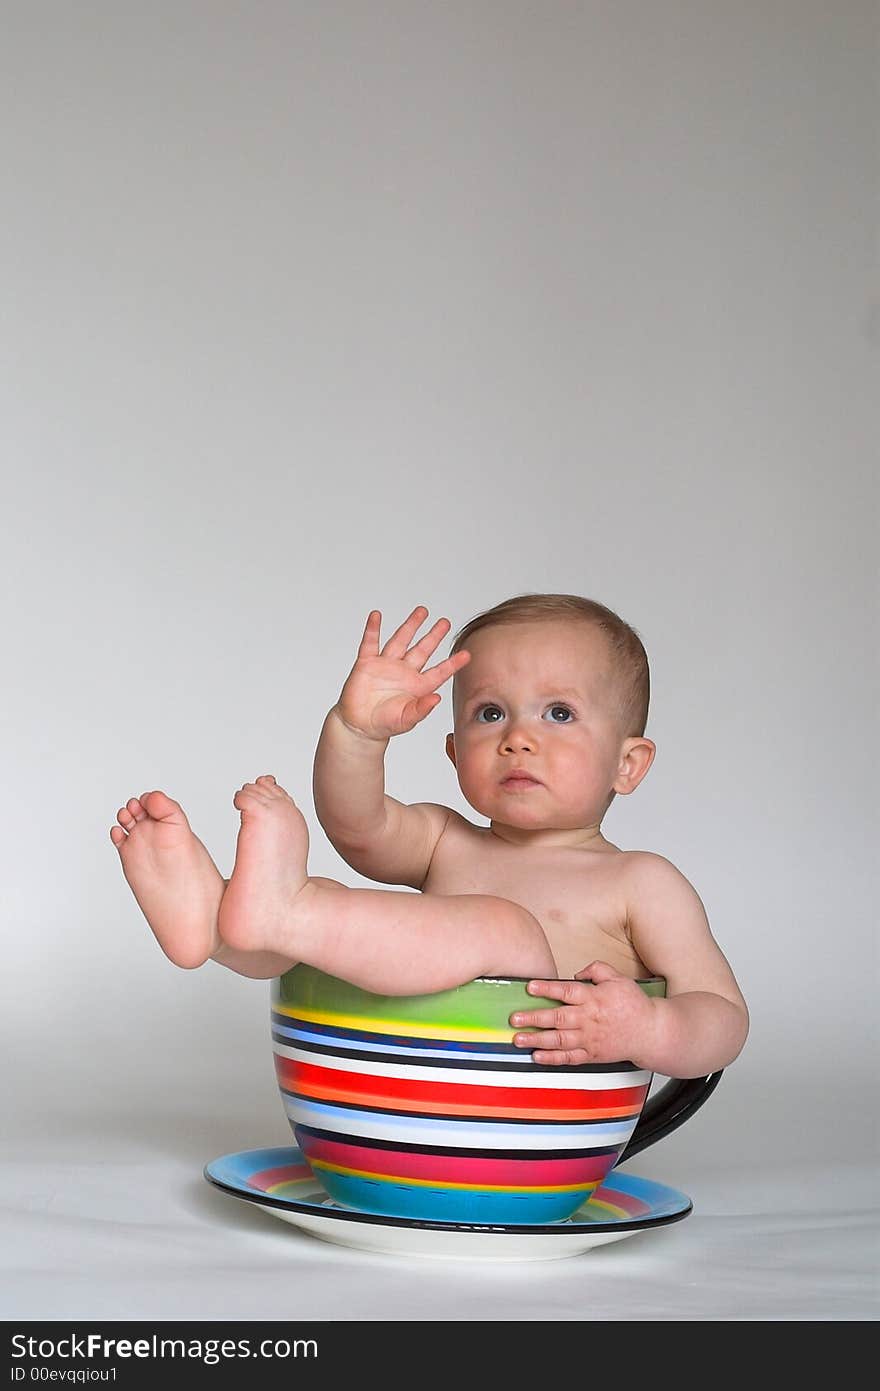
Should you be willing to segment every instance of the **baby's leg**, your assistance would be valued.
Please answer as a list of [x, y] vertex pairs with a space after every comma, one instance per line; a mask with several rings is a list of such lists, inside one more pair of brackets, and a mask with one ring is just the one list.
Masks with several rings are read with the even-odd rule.
[[111, 839], [119, 852], [124, 876], [166, 956], [183, 968], [196, 968], [212, 957], [242, 974], [264, 978], [280, 974], [292, 964], [290, 960], [273, 955], [235, 951], [221, 942], [217, 926], [218, 912], [226, 884], [204, 845], [194, 834], [181, 807], [158, 789], [131, 800], [117, 814], [118, 825], [110, 830]]
[[308, 831], [304, 820], [286, 791], [265, 778], [258, 784], [248, 784], [232, 799], [242, 814], [235, 867], [219, 910], [219, 931], [224, 943], [243, 951], [268, 951], [306, 963], [379, 994], [409, 994], [437, 992], [485, 974], [553, 978], [559, 974], [542, 928], [530, 912], [507, 900], [483, 895], [439, 896], [346, 887], [328, 879], [307, 876]]

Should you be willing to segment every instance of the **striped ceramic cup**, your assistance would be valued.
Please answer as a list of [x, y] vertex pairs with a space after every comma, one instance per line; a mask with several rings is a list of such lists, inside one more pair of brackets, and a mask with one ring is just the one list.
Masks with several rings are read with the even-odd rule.
[[[559, 1004], [528, 995], [525, 979], [485, 977], [437, 994], [405, 997], [374, 994], [300, 964], [272, 983], [272, 1031], [276, 1071], [283, 1102], [299, 1148], [335, 1203], [358, 1210], [416, 1220], [540, 1225], [565, 1220], [591, 1196], [626, 1148], [628, 1157], [678, 1126], [701, 1105], [721, 1076], [670, 1082], [645, 1106], [652, 1074], [628, 1062], [566, 1066], [541, 1065], [512, 1042], [511, 1012]], [[658, 978], [638, 982], [648, 994], [664, 995], [666, 982]]]

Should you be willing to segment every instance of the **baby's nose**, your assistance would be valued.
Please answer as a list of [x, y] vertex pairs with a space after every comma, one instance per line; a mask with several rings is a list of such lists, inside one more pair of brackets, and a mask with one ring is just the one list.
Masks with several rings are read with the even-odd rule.
[[534, 749], [534, 735], [525, 729], [515, 726], [506, 730], [501, 742], [501, 747], [503, 752], [528, 752]]

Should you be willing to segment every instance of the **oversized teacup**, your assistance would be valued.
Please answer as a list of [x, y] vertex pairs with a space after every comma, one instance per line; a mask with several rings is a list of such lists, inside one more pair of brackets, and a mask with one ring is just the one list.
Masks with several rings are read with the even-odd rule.
[[[671, 1080], [645, 1105], [653, 1075], [629, 1062], [559, 1066], [536, 1064], [531, 1052], [513, 1044], [510, 1013], [559, 1004], [527, 994], [526, 979], [485, 977], [439, 993], [407, 997], [375, 995], [303, 964], [272, 982], [272, 1029], [276, 1071], [284, 1105], [300, 1150], [333, 1201], [349, 1208], [400, 1218], [460, 1223], [539, 1224], [563, 1221], [585, 1203], [626, 1150], [627, 1158], [676, 1128], [702, 1104], [722, 1074], [685, 1081]], [[654, 978], [637, 982], [650, 995], [665, 995], [665, 981]]]

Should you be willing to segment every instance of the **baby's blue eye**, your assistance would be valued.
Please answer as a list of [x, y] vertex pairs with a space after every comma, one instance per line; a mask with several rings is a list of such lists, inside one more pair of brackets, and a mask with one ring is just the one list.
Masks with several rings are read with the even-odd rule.
[[573, 715], [570, 709], [566, 706], [557, 704], [550, 707], [545, 713], [543, 718], [556, 723], [567, 723], [572, 721]]
[[494, 723], [503, 718], [503, 712], [498, 706], [489, 704], [482, 707], [477, 711], [476, 718], [477, 722]]

